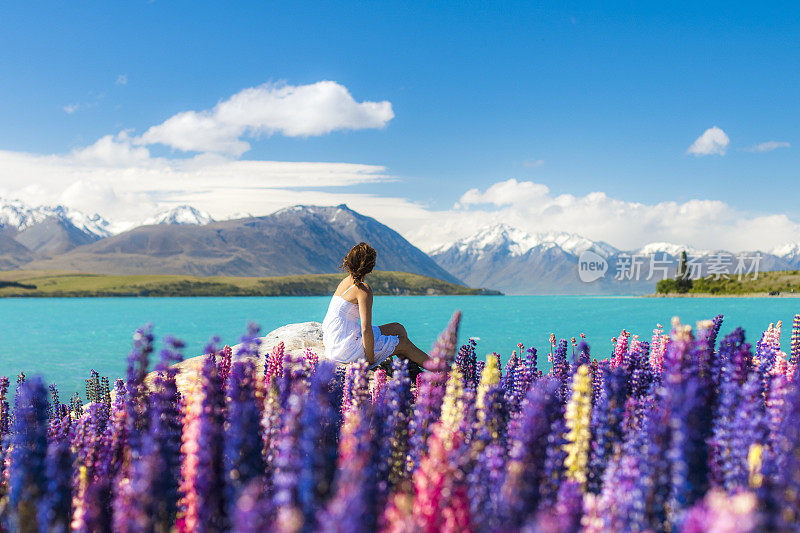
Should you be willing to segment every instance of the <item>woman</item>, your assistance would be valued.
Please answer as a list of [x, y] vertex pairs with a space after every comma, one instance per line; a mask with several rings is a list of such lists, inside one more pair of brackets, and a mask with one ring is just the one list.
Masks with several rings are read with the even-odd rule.
[[375, 367], [393, 355], [399, 355], [422, 366], [430, 357], [409, 340], [405, 329], [400, 323], [391, 323], [378, 326], [372, 326], [372, 312], [373, 294], [371, 289], [364, 279], [375, 267], [376, 251], [366, 243], [361, 242], [350, 250], [344, 259], [341, 268], [350, 274], [340, 282], [333, 296], [323, 323], [323, 341], [325, 348], [325, 358], [341, 363], [350, 363], [360, 360], [366, 360], [371, 367]]

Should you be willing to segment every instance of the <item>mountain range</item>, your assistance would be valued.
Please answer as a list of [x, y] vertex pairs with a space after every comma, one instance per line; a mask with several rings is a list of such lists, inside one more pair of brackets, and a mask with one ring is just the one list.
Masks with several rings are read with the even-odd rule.
[[[256, 276], [333, 273], [337, 271], [343, 257], [352, 245], [362, 240], [372, 243], [378, 252], [377, 269], [410, 272], [457, 283], [462, 282], [438, 265], [427, 255], [390, 228], [343, 205], [332, 207], [297, 206], [281, 210], [266, 216], [216, 221], [206, 214], [188, 206], [180, 206], [146, 221], [145, 225], [114, 235], [90, 231], [83, 219], [96, 220], [96, 227], [101, 227], [101, 218], [82, 217], [64, 208], [45, 208], [54, 214], [33, 220], [30, 216], [16, 216], [17, 211], [27, 213], [18, 202], [15, 216], [6, 218], [0, 242], [0, 264], [5, 269], [17, 268], [114, 274], [166, 274]], [[46, 246], [42, 236], [49, 233], [57, 240], [58, 246]], [[38, 235], [40, 240], [31, 239], [30, 234]]]
[[[665, 276], [674, 277], [681, 251], [686, 251], [691, 261], [704, 273], [722, 255], [732, 262], [726, 267], [732, 272], [736, 267], [737, 255], [721, 250], [699, 250], [686, 245], [664, 242], [654, 242], [633, 250], [621, 250], [605, 242], [592, 240], [579, 235], [563, 232], [555, 232], [531, 234], [503, 224], [486, 227], [473, 235], [430, 251], [429, 255], [441, 266], [470, 286], [491, 287], [509, 294], [648, 294], [654, 292], [656, 282]], [[789, 244], [760, 254], [759, 271], [800, 269], [800, 244]], [[600, 278], [591, 282], [583, 282], [579, 275], [578, 264], [583, 252], [590, 252], [607, 264], [608, 271]], [[622, 272], [625, 267], [636, 262], [640, 265], [641, 276], [628, 279], [630, 271]], [[745, 252], [746, 268], [751, 266], [755, 252]], [[655, 275], [649, 280], [650, 266], [654, 266]]]
[[[668, 276], [674, 275], [680, 253], [685, 250], [693, 261], [706, 268], [721, 251], [701, 250], [680, 244], [656, 241], [634, 250], [621, 250], [608, 243], [565, 232], [530, 233], [502, 224], [489, 226], [468, 237], [424, 253], [390, 228], [343, 205], [333, 207], [293, 206], [259, 218], [247, 214], [232, 220], [214, 220], [209, 214], [187, 205], [177, 206], [161, 212], [129, 230], [115, 234], [113, 224], [98, 215], [89, 215], [61, 206], [30, 207], [21, 202], [0, 200], [0, 270], [16, 269], [70, 271], [115, 274], [163, 274], [257, 276], [330, 273], [337, 272], [342, 257], [353, 244], [362, 240], [372, 243], [379, 252], [377, 269], [416, 273], [478, 288], [485, 287], [513, 294], [644, 294], [654, 292], [656, 278], [646, 280], [650, 259], [664, 264]], [[800, 243], [791, 243], [761, 254], [760, 271], [800, 269]], [[580, 280], [578, 263], [582, 255], [606, 262], [608, 271], [590, 284]], [[639, 280], [617, 279], [620, 264], [633, 255], [642, 263], [642, 275]]]

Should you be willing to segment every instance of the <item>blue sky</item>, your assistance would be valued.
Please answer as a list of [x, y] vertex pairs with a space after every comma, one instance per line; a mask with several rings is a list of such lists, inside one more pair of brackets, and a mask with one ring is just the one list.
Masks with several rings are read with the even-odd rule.
[[[354, 195], [357, 208], [389, 221], [419, 241], [415, 218], [437, 225], [470, 188], [482, 191], [511, 179], [548, 186], [547, 204], [563, 193], [581, 200], [596, 190], [625, 205], [657, 206], [665, 202], [713, 201], [709, 232], [720, 232], [704, 241], [701, 232], [651, 225], [652, 240], [687, 239], [700, 246], [728, 245], [722, 233], [738, 230], [735, 219], [753, 217], [760, 232], [773, 231], [766, 218], [773, 217], [776, 245], [792, 234], [800, 215], [794, 192], [798, 164], [796, 131], [800, 89], [800, 10], [796, 3], [774, 3], [769, 8], [750, 3], [510, 2], [494, 5], [453, 3], [187, 2], [157, 0], [152, 2], [5, 2], [0, 13], [0, 150], [42, 156], [70, 153], [123, 130], [136, 137], [180, 112], [207, 110], [243, 90], [267, 83], [303, 86], [330, 79], [348, 90], [356, 102], [390, 102], [393, 116], [380, 127], [341, 128], [320, 134], [294, 136], [278, 133], [248, 136], [249, 151], [231, 156], [236, 160], [347, 163], [379, 166], [389, 179], [322, 185], [323, 199]], [[583, 226], [571, 218], [554, 218], [561, 227], [530, 223], [526, 230], [564, 229], [633, 246], [649, 236], [602, 223]], [[481, 200], [469, 217], [518, 223], [532, 216], [548, 219], [548, 212], [507, 211], [513, 203], [503, 199], [485, 209]], [[722, 155], [691, 156], [686, 150], [713, 125], [723, 130], [729, 140]], [[70, 195], [51, 199], [2, 174], [0, 188], [8, 195], [69, 203]], [[146, 146], [150, 157], [189, 158], [198, 154], [155, 143]], [[135, 191], [140, 201], [169, 202], [150, 191]], [[747, 151], [766, 142], [782, 143], [771, 151]], [[202, 206], [218, 216], [237, 211], [228, 206], [215, 214], [207, 198]], [[372, 208], [362, 194], [389, 199]], [[290, 202], [292, 187], [283, 184], [280, 198]], [[740, 241], [743, 248], [759, 240], [752, 234]], [[406, 202], [419, 209], [398, 216]], [[560, 204], [580, 208], [586, 201]], [[461, 228], [455, 214], [447, 220]], [[452, 231], [438, 240], [460, 236]]]

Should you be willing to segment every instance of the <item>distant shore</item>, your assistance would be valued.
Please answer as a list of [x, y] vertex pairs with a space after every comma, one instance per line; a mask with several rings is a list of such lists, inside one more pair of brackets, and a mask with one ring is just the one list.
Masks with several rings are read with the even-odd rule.
[[782, 293], [775, 295], [771, 295], [767, 293], [726, 294], [696, 293], [688, 293], [680, 294], [674, 293], [664, 294], [654, 293], [656, 294], [643, 295], [644, 298], [796, 298], [800, 297], [800, 293]]
[[[19, 270], [0, 272], [0, 297], [191, 297], [214, 296], [221, 297], [244, 296], [321, 296], [333, 294], [344, 274], [313, 274], [269, 277], [199, 276], [171, 275], [128, 275]], [[499, 291], [472, 288], [425, 276], [403, 272], [377, 271], [369, 275], [367, 280], [376, 295], [420, 296], [453, 295], [502, 295]]]

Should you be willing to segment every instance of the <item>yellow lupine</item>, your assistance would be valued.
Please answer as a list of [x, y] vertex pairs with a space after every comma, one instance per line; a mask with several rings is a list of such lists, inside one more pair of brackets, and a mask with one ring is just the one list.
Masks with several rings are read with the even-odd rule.
[[486, 363], [483, 369], [479, 383], [476, 392], [476, 407], [478, 410], [480, 416], [481, 416], [485, 407], [484, 402], [486, 394], [491, 386], [500, 383], [500, 370], [498, 366], [497, 357], [493, 354], [491, 354], [486, 356]]
[[572, 395], [566, 407], [565, 419], [568, 430], [566, 437], [567, 443], [563, 446], [568, 455], [565, 459], [566, 475], [568, 480], [580, 483], [582, 487], [586, 482], [586, 471], [590, 441], [590, 428], [592, 389], [591, 379], [589, 374], [588, 365], [581, 365], [575, 374], [573, 380]]
[[463, 376], [457, 365], [453, 362], [449, 375], [443, 400], [441, 414], [441, 428], [446, 440], [452, 442], [452, 435], [457, 432], [462, 421], [466, 407], [464, 399], [464, 395]]
[[763, 481], [763, 476], [761, 472], [763, 453], [763, 445], [755, 443], [750, 446], [748, 453], [749, 484], [753, 488], [759, 488]]

